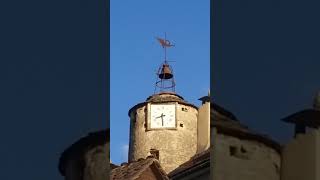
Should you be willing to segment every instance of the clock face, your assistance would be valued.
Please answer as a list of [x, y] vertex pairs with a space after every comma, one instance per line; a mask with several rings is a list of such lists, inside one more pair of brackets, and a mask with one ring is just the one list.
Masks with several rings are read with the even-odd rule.
[[175, 104], [151, 104], [150, 107], [150, 127], [153, 128], [175, 128], [176, 126], [176, 108]]

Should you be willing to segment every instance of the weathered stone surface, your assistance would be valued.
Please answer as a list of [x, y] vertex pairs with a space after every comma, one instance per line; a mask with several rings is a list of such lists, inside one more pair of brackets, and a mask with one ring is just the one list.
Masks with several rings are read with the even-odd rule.
[[183, 102], [181, 103], [185, 102], [185, 103], [187, 102], [183, 99], [184, 98], [174, 93], [159, 93], [161, 94], [156, 94], [148, 97], [146, 101], [149, 102], [173, 102], [171, 101], [178, 102]]
[[108, 130], [91, 133], [87, 136], [82, 138], [73, 144], [63, 152], [60, 158], [59, 166], [60, 173], [64, 176], [66, 180], [109, 180], [109, 140], [109, 128]]
[[[182, 104], [178, 103], [178, 110], [176, 115], [177, 119], [177, 129], [175, 130], [164, 129], [158, 130], [152, 130], [148, 131], [146, 130], [147, 118], [147, 103], [142, 106], [137, 106], [136, 105], [137, 109], [133, 109], [130, 115], [131, 119], [130, 132], [129, 158], [129, 162], [138, 160], [140, 158], [146, 158], [150, 153], [150, 149], [155, 149], [159, 150], [159, 154], [160, 156], [159, 161], [164, 170], [168, 173], [176, 168], [181, 164], [187, 161], [196, 153], [197, 145], [197, 116], [198, 112], [197, 109], [192, 106], [186, 104]], [[182, 108], [187, 108], [187, 111], [183, 111]], [[162, 99], [166, 99], [164, 94]], [[172, 96], [170, 93], [168, 96]]]
[[109, 159], [108, 154], [109, 154], [107, 145], [103, 145], [105, 146], [98, 146], [91, 149], [86, 152], [85, 157], [84, 179], [85, 180], [106, 180], [109, 178], [109, 174], [107, 170], [107, 167], [108, 163], [107, 159]]
[[234, 180], [238, 179], [251, 180], [280, 180], [280, 173], [281, 159], [280, 155], [278, 151], [260, 142], [242, 139], [235, 137], [222, 134], [216, 134], [215, 141], [214, 153], [215, 153], [214, 157], [216, 162], [213, 168], [216, 180]]
[[316, 129], [313, 129], [306, 132], [306, 134], [297, 134], [295, 139], [293, 139], [283, 148], [282, 155], [281, 178], [281, 180], [299, 180], [303, 179], [310, 180], [320, 180], [320, 171], [319, 173], [320, 165], [320, 128]]

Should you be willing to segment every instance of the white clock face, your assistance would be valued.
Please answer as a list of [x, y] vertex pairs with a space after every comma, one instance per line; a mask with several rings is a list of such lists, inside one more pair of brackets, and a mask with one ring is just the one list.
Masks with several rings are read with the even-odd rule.
[[176, 110], [175, 108], [175, 104], [151, 104], [150, 107], [150, 127], [153, 128], [175, 128], [176, 126], [176, 118], [175, 114]]

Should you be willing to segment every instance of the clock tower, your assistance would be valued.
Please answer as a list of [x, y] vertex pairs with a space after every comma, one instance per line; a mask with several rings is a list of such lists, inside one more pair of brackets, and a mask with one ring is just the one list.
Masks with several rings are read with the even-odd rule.
[[197, 124], [198, 108], [195, 106], [185, 101], [182, 97], [175, 93], [165, 92], [155, 94], [146, 99], [146, 101], [136, 105], [129, 110], [130, 124], [129, 162], [136, 161], [141, 158], [145, 158], [151, 155], [155, 156], [159, 161], [161, 165], [167, 173], [169, 173], [183, 163], [189, 160], [192, 156], [196, 154], [197, 148]]
[[[149, 97], [143, 102], [137, 104], [130, 109], [128, 114], [130, 118], [130, 132], [129, 155], [129, 162], [136, 161], [142, 158], [145, 158], [151, 155], [158, 159], [161, 165], [166, 172], [169, 173], [188, 160], [197, 153], [197, 129], [198, 109], [196, 106], [185, 101], [183, 97], [175, 93], [175, 85], [173, 72], [165, 56], [165, 61], [160, 67], [157, 74], [158, 80], [156, 81], [154, 94]], [[165, 51], [167, 47], [173, 46], [168, 40], [158, 38], [158, 39]]]

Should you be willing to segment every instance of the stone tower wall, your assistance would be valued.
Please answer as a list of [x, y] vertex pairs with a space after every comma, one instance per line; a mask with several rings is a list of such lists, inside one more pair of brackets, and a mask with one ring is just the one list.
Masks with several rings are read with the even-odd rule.
[[[177, 130], [170, 130], [166, 129], [146, 131], [147, 125], [147, 104], [131, 112], [130, 117], [131, 118], [130, 129], [129, 161], [135, 161], [141, 158], [146, 158], [150, 153], [150, 149], [155, 149], [159, 150], [159, 160], [161, 165], [167, 173], [171, 172], [173, 170], [183, 163], [189, 160], [196, 153], [197, 147], [197, 117], [198, 113], [197, 109], [191, 106], [186, 105], [178, 103], [176, 118], [177, 117]], [[183, 111], [182, 108], [187, 108], [187, 111]]]
[[268, 146], [260, 142], [248, 140], [240, 139], [236, 137], [215, 133], [214, 142], [215, 147], [213, 151], [214, 155], [213, 155], [215, 163], [214, 162], [213, 173], [216, 180], [280, 180], [280, 174], [281, 158], [279, 152]]
[[198, 130], [197, 150], [197, 153], [200, 153], [204, 151], [210, 147], [210, 102], [206, 102], [206, 103], [199, 107], [198, 112], [198, 122], [197, 126]]
[[60, 172], [65, 178], [65, 180], [109, 180], [109, 147], [110, 143], [109, 134], [109, 129], [102, 131], [91, 133], [87, 136], [82, 138], [73, 144], [63, 152], [60, 158], [58, 167]]
[[81, 158], [84, 164], [79, 165], [79, 160], [73, 159], [67, 160], [65, 180], [108, 180], [109, 178], [109, 169], [108, 171], [109, 166], [108, 161], [109, 163], [109, 143], [107, 144], [94, 147], [93, 147], [83, 154], [77, 158]]
[[298, 180], [302, 179], [315, 180], [320, 180], [320, 174], [319, 170], [320, 166], [320, 130], [318, 129], [312, 131], [305, 134], [298, 134], [296, 138], [283, 147], [282, 155], [281, 180]]

